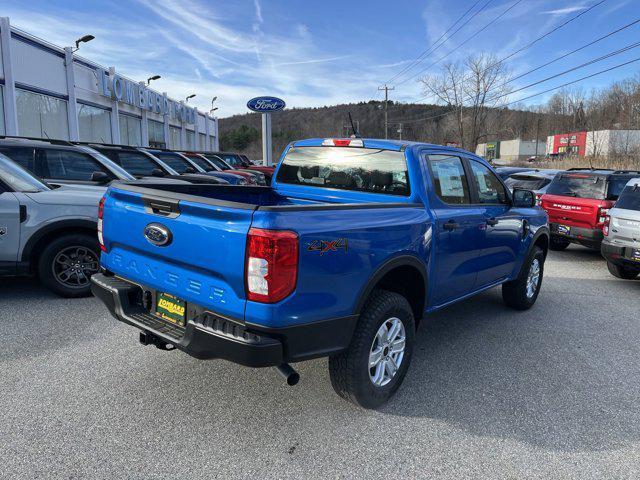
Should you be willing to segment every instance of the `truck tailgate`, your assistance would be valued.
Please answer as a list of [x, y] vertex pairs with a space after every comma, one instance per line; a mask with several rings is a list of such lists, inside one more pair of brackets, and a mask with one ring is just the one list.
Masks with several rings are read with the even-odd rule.
[[542, 208], [547, 211], [549, 218], [549, 222], [585, 228], [596, 228], [598, 221], [599, 208], [604, 204], [603, 200], [579, 198], [546, 194], [542, 198]]
[[[217, 313], [237, 317], [238, 312], [244, 312], [244, 262], [246, 238], [252, 219], [253, 209], [211, 205], [191, 201], [166, 199], [118, 189], [112, 186], [106, 199], [103, 230], [105, 245], [108, 251], [102, 255], [102, 265], [112, 272], [129, 280], [210, 309]], [[145, 229], [151, 224], [156, 224], [170, 231], [170, 241], [162, 246], [152, 243], [145, 234]]]

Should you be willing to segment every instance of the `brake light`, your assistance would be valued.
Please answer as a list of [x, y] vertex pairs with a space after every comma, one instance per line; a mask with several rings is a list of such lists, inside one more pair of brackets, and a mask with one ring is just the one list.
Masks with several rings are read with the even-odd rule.
[[343, 138], [339, 139], [337, 138], [331, 139], [333, 138], [328, 138], [323, 141], [322, 145], [325, 146], [351, 147], [364, 147], [363, 139], [357, 139]]
[[542, 204], [542, 194], [538, 193], [535, 194], [536, 198], [536, 204], [537, 206], [541, 206]]
[[106, 248], [104, 244], [103, 231], [104, 204], [107, 196], [103, 196], [99, 202], [98, 209], [97, 233], [97, 234], [101, 252], [107, 252]]
[[252, 228], [248, 232], [245, 272], [245, 283], [248, 300], [264, 303], [275, 303], [285, 298], [294, 290], [297, 278], [298, 262], [298, 235], [292, 231], [271, 230]]
[[603, 228], [602, 228], [604, 236], [608, 236], [609, 235], [610, 223], [610, 218], [611, 217], [607, 216], [604, 222]]
[[599, 208], [598, 217], [598, 223], [604, 223], [608, 221], [609, 217], [609, 209], [607, 208]]

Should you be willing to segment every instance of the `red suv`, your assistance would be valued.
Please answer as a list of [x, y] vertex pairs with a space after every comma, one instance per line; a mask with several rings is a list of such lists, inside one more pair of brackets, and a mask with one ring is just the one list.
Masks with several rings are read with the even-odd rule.
[[603, 228], [608, 219], [608, 213], [629, 180], [639, 175], [639, 171], [618, 171], [602, 169], [570, 169], [557, 175], [547, 189], [541, 200], [541, 206], [548, 213], [551, 236], [550, 250], [563, 250], [571, 243], [575, 243], [599, 250], [604, 235]]

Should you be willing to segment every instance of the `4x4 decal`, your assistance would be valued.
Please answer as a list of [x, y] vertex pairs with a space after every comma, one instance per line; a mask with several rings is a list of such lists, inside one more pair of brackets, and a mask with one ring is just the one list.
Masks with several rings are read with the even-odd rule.
[[319, 252], [321, 256], [328, 252], [338, 251], [338, 249], [343, 249], [345, 253], [348, 251], [348, 238], [341, 238], [334, 240], [314, 240], [306, 245], [308, 245], [307, 250], [311, 252]]

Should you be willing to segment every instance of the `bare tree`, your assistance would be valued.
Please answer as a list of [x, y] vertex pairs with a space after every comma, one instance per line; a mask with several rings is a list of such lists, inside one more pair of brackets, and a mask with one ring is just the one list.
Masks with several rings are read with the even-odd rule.
[[474, 151], [480, 139], [490, 133], [487, 127], [487, 121], [490, 110], [505, 104], [511, 89], [508, 85], [509, 75], [504, 65], [496, 60], [493, 55], [481, 54], [474, 56], [469, 56], [464, 62], [443, 64], [440, 74], [426, 75], [421, 80], [425, 94], [434, 97], [438, 103], [443, 104], [451, 108], [452, 112], [455, 116], [458, 140], [463, 148]]

